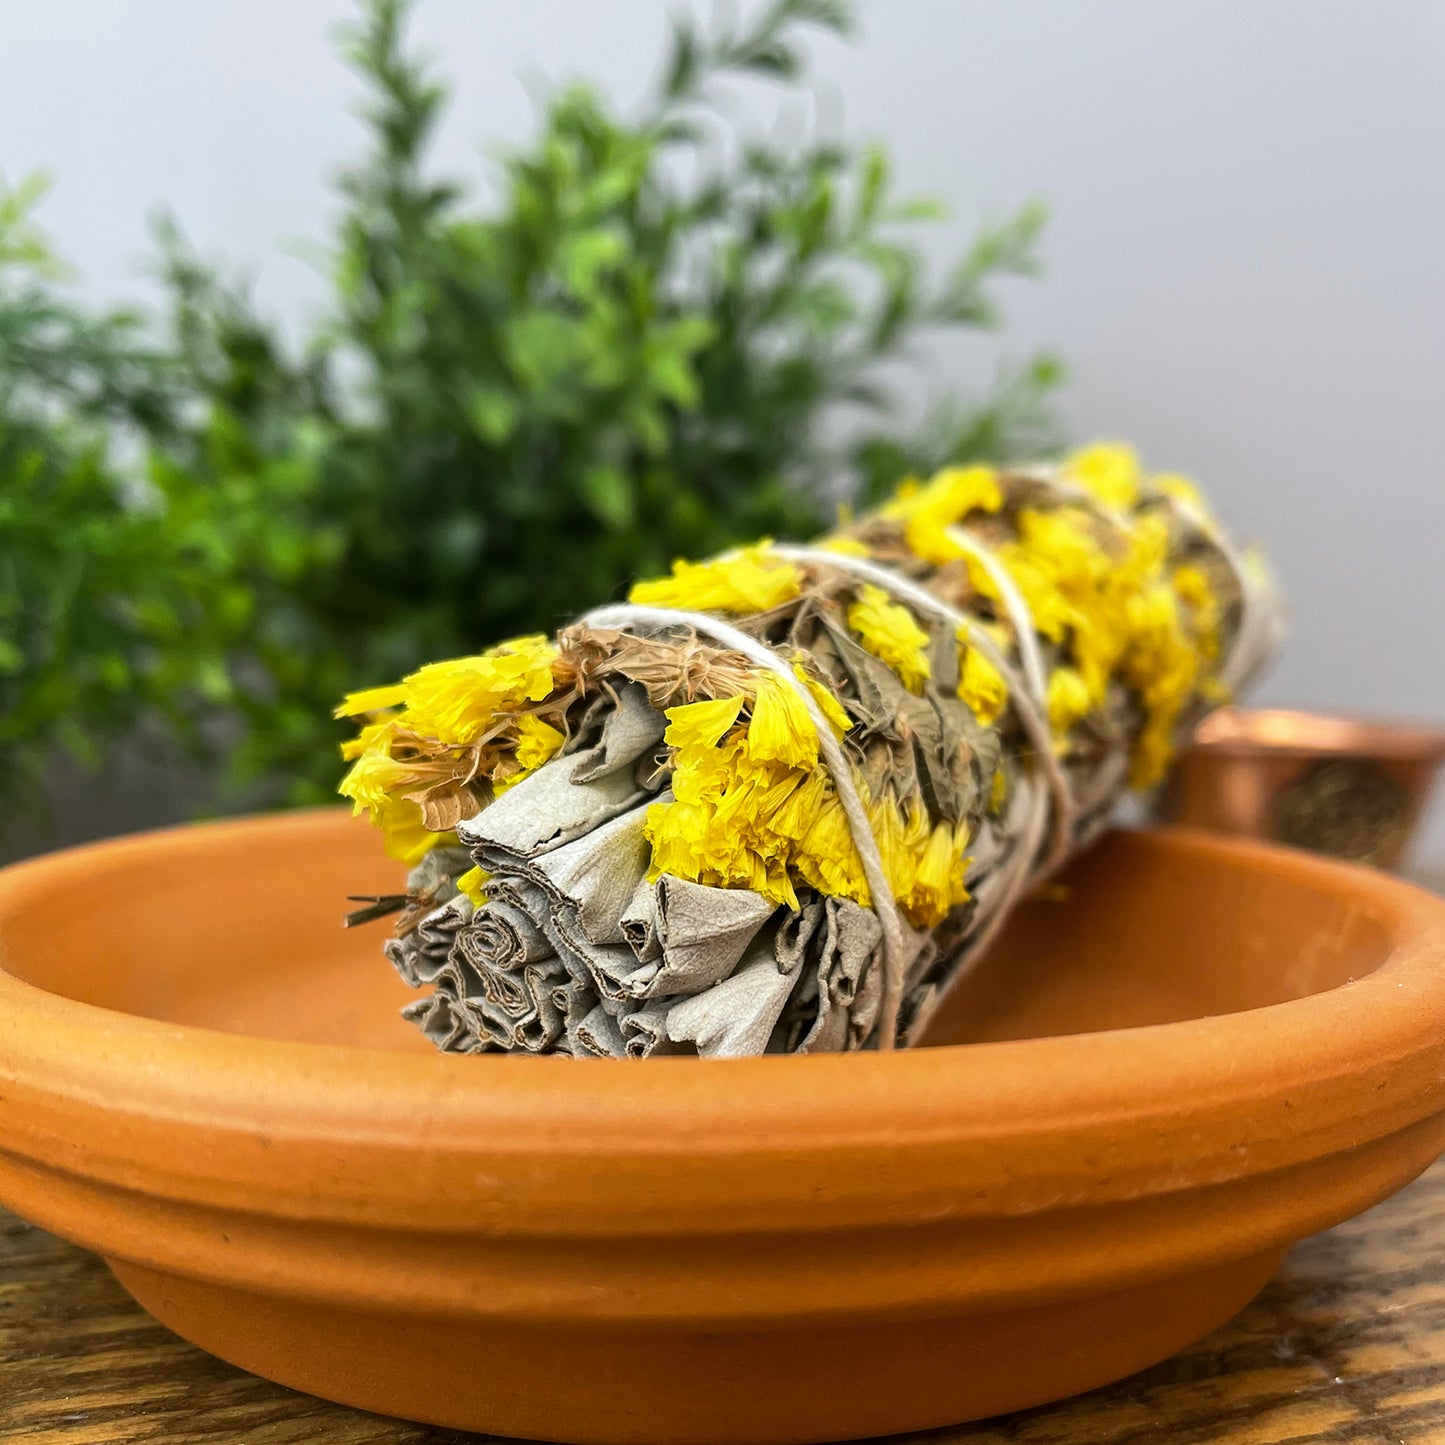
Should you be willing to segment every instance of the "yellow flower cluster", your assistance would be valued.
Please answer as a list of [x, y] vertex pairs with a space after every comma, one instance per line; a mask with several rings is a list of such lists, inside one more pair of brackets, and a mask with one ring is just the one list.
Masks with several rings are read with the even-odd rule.
[[565, 740], [563, 732], [535, 714], [532, 706], [546, 701], [554, 691], [557, 645], [540, 635], [518, 638], [477, 655], [428, 664], [399, 683], [348, 694], [335, 715], [369, 719], [356, 737], [342, 744], [342, 756], [352, 763], [338, 790], [384, 831], [388, 853], [411, 865], [436, 846], [455, 842], [455, 834], [427, 828], [422, 800], [482, 781], [498, 794], [555, 755]]
[[1121, 676], [1139, 697], [1146, 717], [1131, 759], [1131, 783], [1138, 788], [1149, 787], [1161, 780], [1172, 757], [1174, 732], [1180, 713], [1199, 686], [1203, 659], [1199, 647], [1183, 623], [1179, 596], [1167, 581], [1153, 582], [1132, 600], [1129, 610], [1130, 636], [1121, 664]]
[[[1015, 537], [995, 549], [1044, 639], [1058, 648], [1061, 660], [1051, 673], [1047, 703], [1058, 749], [1066, 751], [1071, 731], [1106, 702], [1111, 680], [1120, 679], [1137, 694], [1146, 717], [1132, 762], [1132, 782], [1150, 787], [1167, 767], [1178, 716], [1196, 692], [1222, 700], [1212, 672], [1219, 659], [1222, 610], [1206, 570], [1190, 563], [1167, 571], [1168, 530], [1161, 516], [1135, 510], [1152, 495], [1172, 497], [1208, 517], [1201, 494], [1187, 479], [1169, 473], [1146, 479], [1135, 452], [1126, 445], [1099, 442], [1065, 459], [1060, 473], [1123, 523], [1105, 524], [1087, 506], [1022, 507], [1014, 518]], [[951, 531], [973, 513], [997, 514], [1004, 500], [997, 473], [987, 466], [945, 468], [926, 482], [908, 478], [879, 514], [902, 525], [905, 544], [920, 560], [938, 568], [963, 557], [974, 591], [1001, 604], [995, 580], [955, 541]], [[864, 588], [848, 613], [848, 623], [870, 652], [887, 662], [915, 693], [930, 677], [925, 636], [910, 612], [892, 602], [881, 588]], [[957, 693], [986, 727], [996, 722], [1009, 702], [1007, 685], [995, 666], [960, 633], [960, 681]], [[1006, 648], [1012, 641], [1005, 626], [999, 640]], [[824, 545], [843, 547], [851, 539], [839, 538]]]
[[552, 668], [559, 652], [555, 644], [540, 634], [513, 639], [476, 656], [458, 658], [426, 665], [399, 683], [347, 695], [335, 714], [339, 717], [355, 717], [394, 707], [403, 707], [406, 724], [413, 732], [453, 745], [471, 744], [492, 724], [498, 711], [525, 701], [544, 700], [554, 688]]
[[[1065, 750], [1071, 730], [1105, 703], [1112, 679], [1119, 678], [1138, 695], [1146, 718], [1132, 758], [1132, 783], [1144, 788], [1157, 782], [1167, 767], [1178, 717], [1196, 691], [1211, 692], [1210, 670], [1218, 659], [1221, 610], [1206, 571], [1190, 564], [1167, 571], [1169, 538], [1166, 521], [1158, 513], [1131, 514], [1127, 528], [1106, 528], [1082, 505], [1047, 509], [1023, 507], [1016, 517], [1016, 538], [997, 548], [997, 555], [1027, 605], [1039, 635], [1059, 648], [1061, 661], [1051, 674], [1047, 707], [1058, 748]], [[1135, 507], [1146, 495], [1146, 482], [1131, 448], [1100, 443], [1066, 458], [1061, 471], [1112, 511]], [[965, 657], [959, 693], [985, 724], [997, 718], [1006, 699], [1001, 679], [988, 678], [982, 656], [973, 650]], [[1197, 493], [1180, 477], [1163, 477], [1149, 487], [1199, 504]], [[980, 594], [998, 600], [998, 588], [983, 568], [970, 565], [970, 581]]]
[[1067, 460], [1064, 469], [1070, 479], [1080, 484], [1105, 506], [1117, 511], [1127, 511], [1136, 505], [1141, 493], [1142, 472], [1137, 455], [1131, 447], [1115, 443], [1097, 443], [1074, 452]]
[[1203, 568], [1193, 563], [1176, 567], [1172, 575], [1172, 585], [1177, 595], [1190, 609], [1199, 652], [1204, 661], [1215, 664], [1219, 659], [1222, 610], [1207, 574]]
[[1074, 668], [1062, 666], [1054, 670], [1050, 677], [1047, 700], [1050, 726], [1055, 738], [1055, 748], [1062, 750], [1070, 730], [1087, 716], [1093, 705], [1089, 689], [1082, 674]]
[[847, 612], [847, 625], [858, 637], [865, 649], [889, 666], [912, 693], [920, 695], [931, 674], [931, 665], [927, 650], [930, 638], [907, 608], [892, 601], [883, 589], [871, 584], [864, 584]]
[[709, 561], [695, 563], [680, 559], [674, 562], [670, 577], [638, 582], [631, 589], [628, 600], [635, 604], [696, 611], [747, 614], [766, 612], [798, 596], [803, 580], [799, 569], [785, 559], [772, 555], [770, 541], [764, 541]]
[[[816, 730], [796, 690], [775, 674], [760, 672], [747, 719], [742, 715], [750, 700], [740, 696], [681, 705], [668, 710], [665, 740], [673, 749], [672, 801], [653, 804], [648, 813], [645, 832], [652, 849], [651, 877], [667, 873], [713, 886], [751, 888], [773, 902], [797, 908], [797, 883], [868, 906], [872, 899], [848, 822], [829, 771], [820, 764]], [[967, 836], [947, 823], [932, 828], [920, 801], [911, 799], [906, 810], [889, 797], [868, 806], [891, 888], [903, 912], [919, 927], [933, 926], [968, 896], [964, 883]], [[800, 672], [838, 736], [850, 726], [847, 714], [822, 684]]]
[[932, 928], [940, 924], [952, 909], [969, 900], [965, 874], [971, 860], [964, 851], [969, 841], [966, 825], [941, 822], [933, 826], [920, 799], [911, 797], [903, 807], [896, 799], [885, 796], [868, 809], [885, 872], [900, 908], [915, 926]]
[[960, 678], [956, 695], [969, 706], [981, 726], [988, 727], [995, 723], [1008, 704], [1009, 694], [1005, 679], [993, 662], [977, 648], [970, 645], [967, 629], [960, 629], [957, 638], [960, 648]]
[[998, 512], [1004, 503], [995, 470], [987, 466], [945, 467], [925, 484], [909, 477], [900, 485], [893, 499], [880, 510], [883, 518], [903, 522], [906, 545], [918, 558], [939, 567], [965, 554], [948, 531], [959, 524], [973, 511]]

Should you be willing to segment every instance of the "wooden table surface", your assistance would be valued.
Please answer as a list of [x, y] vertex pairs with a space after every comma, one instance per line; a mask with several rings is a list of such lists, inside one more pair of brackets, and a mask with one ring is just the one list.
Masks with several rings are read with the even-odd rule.
[[[917, 1445], [1165, 1445], [1304, 1445], [1304, 1441], [1404, 1445], [1445, 1441], [1445, 1165], [1444, 1160], [1394, 1200], [1299, 1247], [1277, 1280], [1237, 1320], [1191, 1350], [1122, 1383], [1055, 1406], [910, 1438]], [[138, 1310], [97, 1259], [0, 1211], [0, 1438], [38, 1445], [201, 1445], [287, 1445], [300, 1441], [340, 1445], [455, 1445], [483, 1438], [395, 1422], [315, 1400], [245, 1374], [184, 1343]]]

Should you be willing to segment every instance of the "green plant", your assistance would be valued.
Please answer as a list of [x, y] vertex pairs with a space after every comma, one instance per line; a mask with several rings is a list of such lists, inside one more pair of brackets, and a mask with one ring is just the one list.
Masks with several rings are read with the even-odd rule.
[[409, 0], [364, 0], [343, 52], [366, 84], [370, 153], [343, 176], [329, 314], [298, 349], [170, 228], [161, 234], [171, 313], [164, 397], [145, 418], [146, 482], [179, 570], [190, 578], [185, 656], [206, 685], [170, 689], [233, 717], [231, 784], [295, 802], [330, 796], [338, 769], [329, 706], [344, 690], [521, 632], [548, 628], [673, 560], [769, 533], [806, 535], [825, 522], [836, 501], [870, 497], [913, 467], [1035, 450], [1049, 438], [1046, 396], [1059, 377], [1055, 362], [1035, 359], [977, 408], [936, 409], [922, 426], [901, 427], [882, 376], [929, 327], [991, 328], [990, 282], [1032, 269], [1041, 212], [1032, 206], [978, 238], [948, 275], [931, 282], [910, 235], [937, 207], [893, 200], [885, 154], [810, 135], [785, 143], [738, 132], [718, 100], [738, 77], [800, 83], [807, 29], [848, 30], [849, 0], [771, 0], [749, 22], [704, 29], [680, 19], [654, 96], [631, 120], [586, 86], [567, 87], [547, 105], [534, 140], [503, 155], [489, 201], [429, 173], [426, 153], [447, 93], [404, 42]]
[[[904, 355], [923, 327], [991, 326], [990, 280], [1030, 269], [1041, 213], [1033, 206], [978, 239], [943, 283], [932, 287], [902, 229], [935, 209], [891, 200], [885, 156], [814, 138], [793, 146], [732, 134], [711, 101], [733, 76], [799, 77], [803, 28], [846, 29], [849, 9], [841, 0], [775, 0], [748, 26], [707, 35], [679, 21], [658, 93], [639, 120], [624, 120], [588, 87], [567, 88], [549, 104], [534, 142], [503, 157], [495, 202], [482, 208], [425, 170], [426, 149], [446, 93], [403, 45], [404, 0], [370, 0], [344, 48], [368, 87], [372, 153], [346, 176], [334, 271], [335, 309], [301, 365], [289, 362], [270, 328], [171, 239], [168, 250], [184, 368], [207, 407], [204, 427], [160, 467], [164, 493], [183, 512], [197, 494], [220, 502], [217, 541], [251, 598], [236, 704], [247, 712], [241, 775], [286, 779], [293, 797], [325, 796], [335, 775], [326, 707], [343, 689], [511, 634], [550, 626], [614, 592], [626, 579], [743, 538], [816, 530], [832, 496], [872, 494], [912, 466], [1037, 446], [1054, 363], [1037, 360], [988, 404], [907, 434], [888, 425], [889, 397], [878, 385], [879, 365]], [[828, 443], [826, 422], [849, 405], [876, 418], [848, 448]]]
[[45, 188], [38, 178], [0, 194], [0, 802], [34, 789], [57, 746], [86, 762], [98, 762], [110, 742], [145, 722], [162, 721], [173, 736], [193, 739], [195, 718], [228, 687], [222, 657], [203, 658], [189, 646], [188, 580], [161, 511], [139, 493], [115, 460], [116, 432], [156, 427], [170, 410], [170, 379], [164, 361], [140, 341], [138, 319], [121, 311], [89, 315], [65, 295], [65, 274], [29, 214]]

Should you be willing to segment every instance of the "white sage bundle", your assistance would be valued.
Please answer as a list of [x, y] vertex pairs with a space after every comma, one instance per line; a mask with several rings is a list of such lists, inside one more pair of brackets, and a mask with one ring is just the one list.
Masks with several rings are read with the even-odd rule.
[[342, 791], [385, 830], [392, 853], [413, 865], [405, 893], [365, 902], [352, 921], [400, 911], [387, 954], [406, 982], [426, 992], [407, 1012], [441, 1049], [641, 1058], [664, 1052], [722, 1056], [893, 1047], [916, 1038], [947, 987], [984, 951], [1018, 899], [1090, 841], [1128, 788], [1150, 789], [1164, 775], [1177, 735], [1246, 682], [1274, 647], [1280, 610], [1261, 563], [1232, 544], [1182, 477], [1143, 477], [1128, 448], [1097, 445], [1055, 466], [949, 468], [811, 547], [760, 543], [634, 586], [628, 603], [599, 609], [555, 636], [517, 638], [477, 656], [427, 665], [397, 685], [352, 694], [338, 712], [363, 720]]

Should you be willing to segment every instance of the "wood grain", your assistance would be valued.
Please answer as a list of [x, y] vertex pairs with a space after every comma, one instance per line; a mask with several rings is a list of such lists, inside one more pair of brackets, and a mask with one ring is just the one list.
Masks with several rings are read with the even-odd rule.
[[[1306, 1442], [1393, 1445], [1445, 1442], [1445, 1166], [1445, 1160], [1403, 1193], [1362, 1217], [1301, 1245], [1276, 1281], [1236, 1321], [1191, 1350], [1147, 1372], [1077, 1399], [988, 1422], [906, 1438], [915, 1445], [1300, 1445]], [[36, 1445], [215, 1445], [276, 1445], [322, 1441], [329, 1445], [461, 1445], [484, 1438], [400, 1423], [325, 1403], [247, 1375], [182, 1342], [136, 1308], [97, 1259], [0, 1211], [0, 1438]]]

